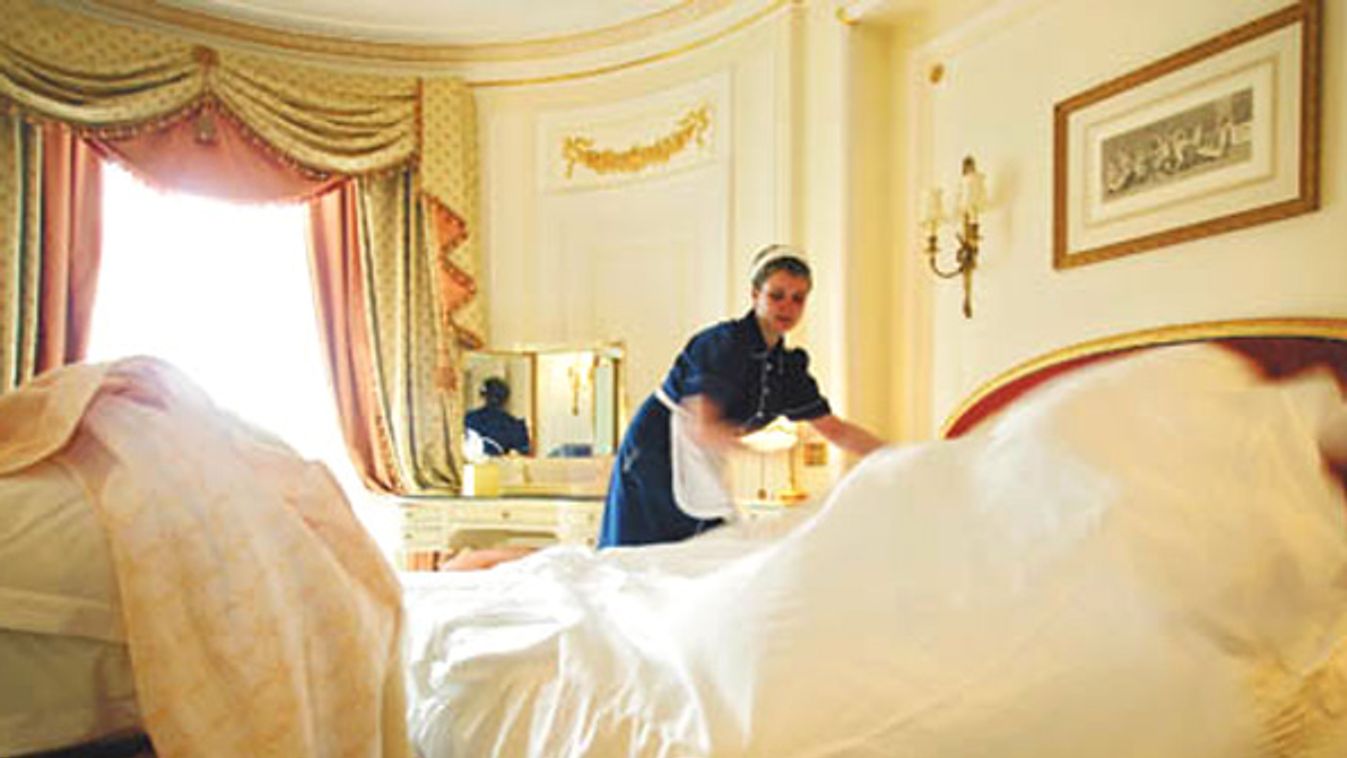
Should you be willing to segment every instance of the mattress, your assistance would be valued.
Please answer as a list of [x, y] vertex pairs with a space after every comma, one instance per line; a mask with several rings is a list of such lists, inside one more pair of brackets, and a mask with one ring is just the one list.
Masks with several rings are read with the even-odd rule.
[[14, 755], [69, 746], [137, 732], [139, 717], [129, 655], [124, 642], [116, 584], [105, 539], [80, 483], [57, 463], [42, 462], [0, 477], [0, 567], [0, 648], [0, 753]]

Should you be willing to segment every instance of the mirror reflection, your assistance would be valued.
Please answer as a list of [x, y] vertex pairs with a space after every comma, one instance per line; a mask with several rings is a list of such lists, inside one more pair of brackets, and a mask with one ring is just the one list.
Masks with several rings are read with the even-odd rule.
[[466, 353], [463, 360], [465, 427], [464, 454], [468, 461], [517, 456], [544, 458], [589, 458], [613, 455], [622, 431], [621, 392], [623, 348], [615, 343], [589, 347], [539, 347], [482, 350]]

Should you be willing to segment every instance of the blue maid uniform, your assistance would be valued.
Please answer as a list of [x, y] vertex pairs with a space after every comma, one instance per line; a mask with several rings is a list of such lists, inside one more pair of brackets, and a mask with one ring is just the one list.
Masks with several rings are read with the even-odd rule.
[[[745, 433], [761, 428], [781, 414], [793, 421], [815, 419], [832, 413], [808, 369], [808, 355], [803, 349], [786, 349], [782, 340], [769, 350], [752, 310], [743, 318], [719, 323], [696, 334], [678, 356], [660, 388], [665, 398], [675, 404], [690, 396], [701, 394], [719, 407], [725, 422], [739, 425]], [[626, 432], [613, 467], [598, 543], [599, 547], [647, 544], [682, 540], [723, 523], [721, 518], [700, 519], [685, 512], [675, 501], [672, 478], [671, 410], [654, 394], [641, 405]]]
[[530, 451], [529, 435], [526, 423], [503, 410], [492, 406], [484, 406], [468, 413], [465, 417], [465, 426], [483, 436], [486, 455], [500, 456], [515, 451], [526, 456]]

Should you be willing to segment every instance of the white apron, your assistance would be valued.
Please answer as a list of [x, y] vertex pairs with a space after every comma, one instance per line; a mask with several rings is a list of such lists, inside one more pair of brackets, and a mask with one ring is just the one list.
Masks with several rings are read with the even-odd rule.
[[733, 521], [737, 514], [731, 493], [728, 462], [724, 454], [700, 444], [694, 439], [690, 426], [693, 422], [690, 412], [674, 401], [659, 386], [653, 394], [670, 412], [670, 449], [673, 496], [675, 504], [688, 515], [700, 519], [721, 518]]

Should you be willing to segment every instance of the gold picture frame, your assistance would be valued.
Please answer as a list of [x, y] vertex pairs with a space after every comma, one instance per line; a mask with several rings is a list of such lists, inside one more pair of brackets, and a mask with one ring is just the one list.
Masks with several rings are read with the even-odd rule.
[[1321, 0], [1303, 0], [1057, 103], [1054, 109], [1053, 265], [1056, 270], [1080, 266], [1310, 212], [1319, 206], [1319, 119], [1321, 64]]

